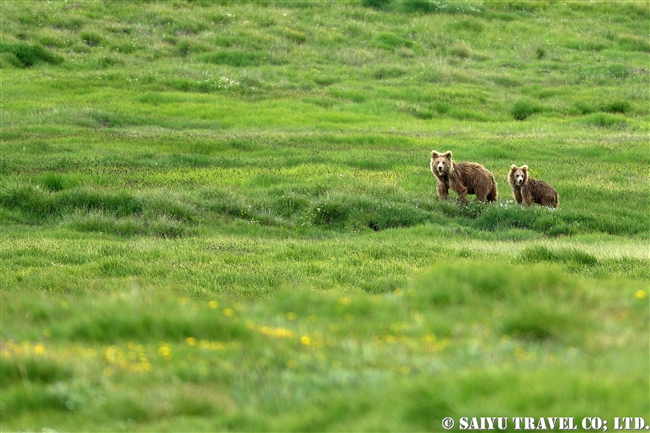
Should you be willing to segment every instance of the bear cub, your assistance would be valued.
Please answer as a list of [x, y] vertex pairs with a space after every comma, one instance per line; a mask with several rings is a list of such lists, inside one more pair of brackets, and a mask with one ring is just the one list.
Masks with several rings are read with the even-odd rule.
[[488, 201], [492, 202], [497, 200], [497, 185], [494, 177], [492, 173], [480, 164], [468, 162], [456, 163], [452, 160], [452, 152], [448, 151], [442, 154], [434, 150], [431, 152], [430, 169], [436, 178], [437, 184], [437, 196], [442, 199], [447, 199], [449, 195], [448, 190], [450, 189], [458, 194], [459, 200], [463, 203], [467, 203], [467, 194], [475, 194], [478, 201], [483, 202]]
[[517, 203], [521, 204], [522, 202], [529, 206], [535, 203], [545, 206], [551, 206], [557, 208], [559, 204], [559, 196], [557, 192], [552, 186], [545, 182], [533, 179], [530, 177], [527, 164], [519, 167], [513, 164], [510, 169], [508, 179], [512, 189], [514, 197]]

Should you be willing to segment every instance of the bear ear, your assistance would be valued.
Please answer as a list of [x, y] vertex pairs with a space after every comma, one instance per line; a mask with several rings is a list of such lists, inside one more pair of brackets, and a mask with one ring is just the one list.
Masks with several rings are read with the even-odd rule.
[[443, 156], [451, 160], [452, 156], [452, 152], [450, 151], [445, 152], [442, 156]]
[[510, 170], [511, 172], [516, 170], [517, 168], [518, 167], [514, 164], [512, 164], [510, 168]]
[[527, 171], [528, 170], [528, 166], [527, 165], [523, 165], [522, 168], [523, 171]]
[[432, 150], [431, 155], [432, 158], [437, 158], [440, 154], [436, 150]]

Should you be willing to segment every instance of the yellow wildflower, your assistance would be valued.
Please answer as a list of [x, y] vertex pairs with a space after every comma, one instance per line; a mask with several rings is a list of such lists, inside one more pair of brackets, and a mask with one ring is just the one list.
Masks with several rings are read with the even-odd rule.
[[159, 353], [161, 357], [165, 360], [170, 360], [172, 357], [172, 352], [170, 347], [165, 342], [161, 342], [160, 346], [158, 350]]

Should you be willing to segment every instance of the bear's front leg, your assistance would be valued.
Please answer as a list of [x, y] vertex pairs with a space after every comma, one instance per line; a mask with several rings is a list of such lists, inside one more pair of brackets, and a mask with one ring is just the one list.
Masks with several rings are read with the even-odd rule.
[[449, 197], [448, 189], [448, 185], [438, 179], [437, 180], [437, 194], [440, 199], [445, 200]]
[[523, 201], [526, 206], [530, 206], [535, 202], [533, 196], [531, 192], [528, 188], [522, 188], [521, 194], [522, 194]]
[[513, 194], [516, 202], [519, 204], [521, 204], [523, 200], [522, 197], [522, 195], [519, 188], [514, 188], [513, 190]]

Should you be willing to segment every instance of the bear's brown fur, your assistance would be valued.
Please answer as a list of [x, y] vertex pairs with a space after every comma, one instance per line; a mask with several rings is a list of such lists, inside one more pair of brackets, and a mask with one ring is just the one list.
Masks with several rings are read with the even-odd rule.
[[459, 200], [463, 203], [467, 203], [467, 194], [475, 194], [479, 202], [497, 201], [497, 185], [494, 177], [492, 173], [480, 164], [468, 162], [456, 163], [452, 162], [452, 152], [448, 151], [443, 154], [433, 150], [431, 154], [430, 169], [437, 181], [437, 194], [442, 199], [447, 199], [449, 195], [447, 190], [451, 189], [458, 194]]
[[513, 164], [510, 169], [508, 180], [510, 184], [516, 201], [521, 205], [522, 201], [525, 205], [529, 206], [535, 203], [545, 206], [552, 206], [557, 208], [559, 204], [559, 196], [557, 192], [552, 186], [545, 182], [533, 179], [530, 177], [527, 164], [519, 167]]

